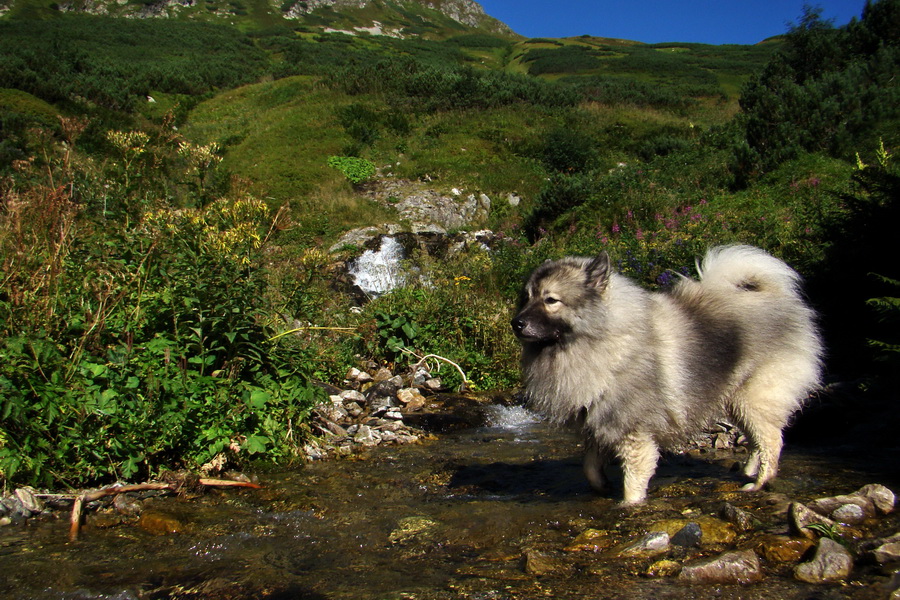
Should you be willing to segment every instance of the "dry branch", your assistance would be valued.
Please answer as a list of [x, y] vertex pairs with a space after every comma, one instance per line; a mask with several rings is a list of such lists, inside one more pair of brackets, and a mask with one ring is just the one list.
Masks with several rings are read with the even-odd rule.
[[[70, 518], [70, 526], [69, 537], [70, 541], [77, 541], [81, 527], [83, 508], [85, 503], [101, 499], [107, 496], [130, 492], [160, 490], [176, 492], [184, 487], [185, 481], [173, 481], [171, 482], [152, 482], [139, 484], [119, 485], [118, 484], [87, 492], [73, 497], [74, 503]], [[256, 483], [220, 479], [200, 478], [198, 481], [199, 485], [217, 487], [244, 487], [258, 489], [263, 486]]]

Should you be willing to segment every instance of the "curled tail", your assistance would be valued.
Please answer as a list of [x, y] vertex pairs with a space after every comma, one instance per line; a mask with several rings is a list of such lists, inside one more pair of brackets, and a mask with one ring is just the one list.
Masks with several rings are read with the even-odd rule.
[[707, 253], [701, 264], [697, 266], [703, 288], [734, 291], [738, 290], [758, 292], [783, 296], [799, 296], [800, 276], [787, 264], [758, 248], [746, 245], [728, 245], [711, 248]]

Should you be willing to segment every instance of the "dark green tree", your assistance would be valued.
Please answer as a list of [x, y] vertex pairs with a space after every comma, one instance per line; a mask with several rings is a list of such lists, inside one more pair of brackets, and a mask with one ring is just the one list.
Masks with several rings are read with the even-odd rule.
[[[900, 0], [880, 0], [867, 3], [861, 18], [841, 28], [834, 28], [830, 22], [821, 20], [821, 10], [807, 7], [800, 21], [788, 33], [783, 47], [759, 75], [745, 86], [741, 99], [744, 138], [734, 151], [735, 172], [739, 182], [745, 182], [802, 152], [824, 152], [837, 157], [850, 158], [861, 147], [873, 147], [885, 131], [899, 131], [894, 125], [900, 120], [900, 87], [897, 76], [900, 72]], [[898, 140], [896, 135], [883, 140], [891, 146]]]

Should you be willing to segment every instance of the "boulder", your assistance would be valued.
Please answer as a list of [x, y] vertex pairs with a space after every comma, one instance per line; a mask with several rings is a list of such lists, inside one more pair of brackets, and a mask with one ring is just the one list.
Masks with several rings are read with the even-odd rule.
[[751, 550], [728, 552], [712, 558], [684, 566], [679, 574], [678, 579], [689, 583], [706, 584], [746, 584], [758, 582], [763, 578], [761, 567], [757, 555]]
[[840, 544], [828, 538], [821, 538], [814, 557], [810, 562], [799, 564], [794, 571], [795, 578], [808, 583], [822, 583], [839, 581], [848, 577], [853, 567], [853, 559], [849, 551]]
[[791, 504], [789, 512], [789, 523], [792, 533], [810, 539], [815, 539], [819, 536], [816, 531], [816, 526], [830, 530], [836, 531], [839, 526], [836, 522], [818, 513], [811, 510], [801, 503], [795, 502]]

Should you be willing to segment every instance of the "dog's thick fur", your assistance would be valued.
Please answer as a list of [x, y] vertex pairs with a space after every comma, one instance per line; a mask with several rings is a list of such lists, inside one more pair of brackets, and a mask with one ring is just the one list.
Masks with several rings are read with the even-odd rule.
[[722, 413], [728, 414], [750, 439], [751, 453], [744, 473], [756, 480], [743, 488], [756, 491], [775, 476], [782, 447], [782, 431], [790, 417], [819, 382], [823, 348], [815, 323], [815, 315], [800, 296], [798, 274], [784, 263], [755, 247], [735, 245], [712, 248], [699, 267], [700, 281], [683, 278], [667, 293], [648, 292], [612, 270], [605, 252], [593, 259], [570, 257], [545, 263], [535, 270], [524, 288], [519, 312], [512, 321], [513, 330], [523, 344], [522, 363], [525, 391], [531, 403], [557, 423], [575, 422], [583, 427], [586, 438], [585, 474], [595, 489], [605, 488], [604, 466], [612, 457], [621, 459], [624, 476], [624, 505], [644, 501], [661, 449], [682, 442]]

